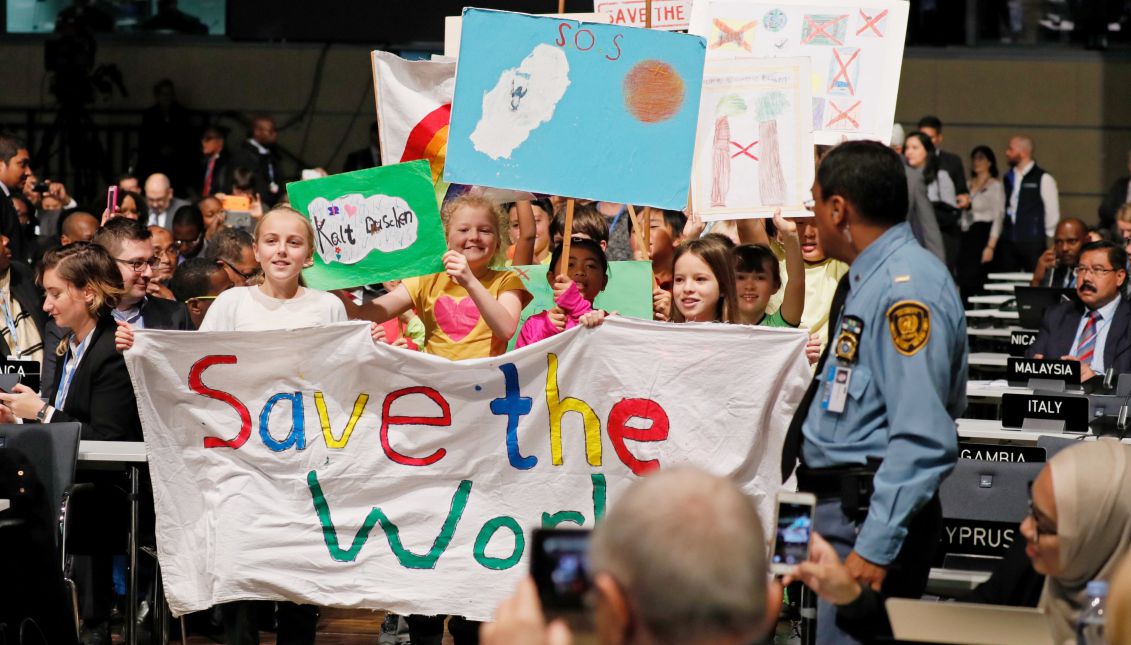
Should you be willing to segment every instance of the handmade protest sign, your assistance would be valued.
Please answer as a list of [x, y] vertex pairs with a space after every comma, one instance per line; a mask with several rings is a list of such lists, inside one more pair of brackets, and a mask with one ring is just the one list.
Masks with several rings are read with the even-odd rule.
[[[639, 27], [645, 27], [647, 22], [646, 0], [594, 0], [595, 11], [604, 13], [610, 17], [612, 24]], [[651, 28], [667, 30], [687, 30], [691, 13], [691, 0], [656, 0], [652, 3], [652, 13]]]
[[325, 290], [354, 287], [378, 282], [434, 273], [444, 269], [440, 258], [447, 247], [436, 201], [428, 161], [419, 161], [362, 170], [288, 184], [287, 189], [293, 207], [309, 218], [315, 231], [313, 266], [304, 269], [303, 275], [309, 287]]
[[812, 106], [814, 143], [832, 145], [847, 139], [870, 139], [889, 143], [894, 116], [908, 15], [908, 3], [898, 0], [755, 0], [740, 2], [732, 0], [701, 0], [693, 4], [689, 30], [708, 39], [708, 60], [804, 56], [811, 59]]
[[804, 58], [708, 60], [705, 68], [698, 129], [693, 181], [694, 209], [706, 221], [753, 217], [771, 217], [778, 207], [786, 217], [809, 216], [803, 204], [810, 196], [814, 172], [809, 59]]
[[465, 9], [447, 160], [444, 173], [445, 181], [676, 209], [686, 206], [705, 47], [704, 39], [679, 33], [638, 29], [487, 10]]
[[[462, 23], [462, 16], [446, 16], [445, 20], [444, 41], [444, 56], [453, 59], [458, 58], [461, 39]], [[550, 17], [560, 18], [592, 23], [608, 23], [612, 22], [610, 14], [598, 10], [592, 13], [567, 13], [545, 14]], [[641, 4], [645, 0], [639, 0]], [[686, 13], [690, 16], [690, 10]]]
[[[609, 262], [608, 283], [598, 295], [593, 304], [595, 308], [611, 312], [615, 311], [623, 316], [652, 320], [652, 293], [653, 277], [651, 263], [638, 261]], [[521, 329], [527, 318], [556, 306], [551, 285], [547, 279], [547, 273], [554, 268], [545, 264], [510, 267], [521, 279], [525, 288], [532, 296], [532, 300], [521, 312], [518, 329]], [[517, 336], [509, 342], [508, 350], [515, 347]]]
[[803, 355], [806, 332], [710, 323], [674, 325], [614, 317], [598, 329], [577, 328], [500, 357], [455, 362], [372, 343], [367, 324], [356, 322], [293, 331], [181, 333], [139, 329], [126, 358], [137, 397], [154, 489], [158, 553], [169, 605], [176, 615], [239, 599], [284, 599], [324, 606], [379, 608], [402, 614], [453, 614], [486, 620], [528, 571], [526, 535], [531, 528], [556, 525], [592, 527], [631, 482], [651, 470], [689, 463], [731, 478], [756, 500], [765, 526], [770, 528], [785, 431], [811, 375]]
[[409, 61], [387, 52], [373, 50], [371, 57], [382, 163], [386, 165], [421, 159], [428, 159], [434, 183], [441, 179], [446, 153], [452, 97], [454, 88], [455, 62]]

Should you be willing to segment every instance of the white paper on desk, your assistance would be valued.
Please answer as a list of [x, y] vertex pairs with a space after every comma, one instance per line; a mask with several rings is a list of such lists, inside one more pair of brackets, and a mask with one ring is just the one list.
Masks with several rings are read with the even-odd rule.
[[[766, 529], [771, 527], [774, 495], [780, 487], [780, 455], [786, 429], [810, 379], [803, 330], [693, 323], [674, 325], [614, 317], [595, 330], [578, 328], [496, 358], [456, 362], [371, 342], [368, 323], [349, 323], [301, 330], [219, 333], [137, 330], [134, 347], [126, 353], [146, 440], [157, 511], [157, 543], [169, 606], [177, 615], [237, 599], [289, 600], [323, 606], [387, 609], [400, 614], [453, 614], [485, 620], [529, 571], [527, 535], [549, 515], [586, 526], [655, 460], [661, 468], [690, 463], [735, 480], [756, 500]], [[619, 427], [668, 431], [664, 440], [614, 440], [609, 420]], [[246, 437], [240, 447], [205, 447], [206, 438], [228, 440]]]

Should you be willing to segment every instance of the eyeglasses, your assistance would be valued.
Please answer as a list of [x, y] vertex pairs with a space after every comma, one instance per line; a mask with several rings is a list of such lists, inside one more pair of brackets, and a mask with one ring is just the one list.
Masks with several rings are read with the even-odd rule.
[[1103, 277], [1111, 273], [1115, 272], [1115, 269], [1100, 267], [1092, 267], [1078, 266], [1073, 269], [1073, 274], [1077, 277], [1090, 274], [1094, 275], [1098, 277]]
[[214, 300], [219, 296], [196, 296], [198, 297], [193, 297], [186, 300], [186, 304], [195, 301], [209, 301]]
[[120, 263], [128, 266], [136, 273], [142, 273], [147, 265], [151, 268], [156, 268], [160, 263], [160, 259], [156, 256], [143, 260], [142, 259], [128, 260], [117, 258], [114, 259]]
[[194, 238], [190, 239], [174, 239], [174, 245], [178, 246], [182, 246], [195, 244], [199, 242], [203, 236], [203, 232]]
[[1048, 518], [1033, 505], [1032, 492], [1033, 481], [1028, 482], [1029, 496], [1029, 511], [1028, 516], [1032, 518], [1035, 532], [1035, 538], [1034, 542], [1039, 542], [1041, 536], [1057, 536], [1057, 530], [1055, 527], [1050, 529], [1046, 526], [1043, 530], [1041, 524], [1043, 518], [1047, 522]]
[[250, 273], [245, 273], [241, 271], [231, 263], [225, 260], [220, 259], [219, 262], [235, 273], [246, 281], [257, 277], [260, 271], [257, 268]]

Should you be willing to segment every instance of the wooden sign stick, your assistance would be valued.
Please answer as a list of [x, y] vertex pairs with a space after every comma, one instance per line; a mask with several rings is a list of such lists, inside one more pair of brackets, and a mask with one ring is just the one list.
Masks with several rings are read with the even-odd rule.
[[643, 220], [643, 216], [635, 211], [634, 205], [628, 203], [627, 207], [634, 229], [640, 251], [644, 259], [650, 261], [651, 259], [649, 232], [650, 223]]
[[652, 0], [645, 0], [645, 10], [646, 14], [645, 19], [645, 28], [651, 29], [652, 25]]
[[562, 248], [562, 252], [557, 269], [557, 275], [563, 276], [567, 276], [570, 250], [575, 202], [574, 198], [568, 198], [566, 205], [566, 213], [563, 231]]
[[564, 14], [565, 12], [565, 0], [558, 0], [558, 9], [557, 13], [560, 14]]

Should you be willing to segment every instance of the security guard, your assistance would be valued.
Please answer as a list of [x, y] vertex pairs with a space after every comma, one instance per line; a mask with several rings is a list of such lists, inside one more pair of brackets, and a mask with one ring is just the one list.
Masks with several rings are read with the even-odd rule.
[[[852, 265], [839, 290], [845, 306], [838, 317], [834, 311], [829, 346], [791, 429], [799, 442], [802, 464], [798, 471], [798, 489], [816, 494], [815, 529], [835, 547], [856, 579], [890, 596], [918, 597], [924, 589], [941, 527], [941, 512], [937, 495], [939, 484], [954, 467], [958, 456], [955, 417], [965, 409], [967, 346], [964, 309], [947, 267], [917, 243], [906, 221], [908, 191], [901, 158], [881, 143], [845, 142], [828, 152], [819, 167], [813, 189], [815, 222], [826, 254]], [[818, 610], [817, 643], [855, 643], [837, 627], [837, 608], [821, 601]]]

